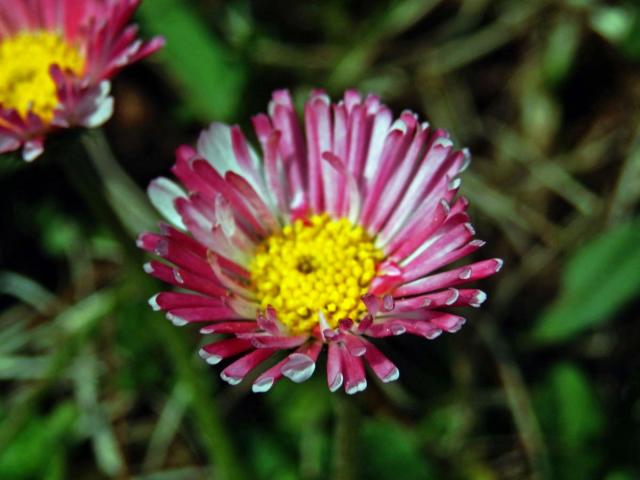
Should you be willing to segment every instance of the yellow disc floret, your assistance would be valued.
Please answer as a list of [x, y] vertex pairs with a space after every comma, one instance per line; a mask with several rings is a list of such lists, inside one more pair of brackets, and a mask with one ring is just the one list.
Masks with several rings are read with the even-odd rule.
[[55, 32], [47, 31], [26, 31], [0, 41], [0, 105], [7, 109], [13, 108], [23, 117], [30, 109], [46, 122], [51, 121], [58, 101], [55, 84], [49, 73], [50, 67], [55, 64], [65, 71], [69, 71], [76, 75], [82, 75], [86, 63], [83, 54], [76, 48], [65, 41], [61, 35]]
[[347, 219], [332, 220], [327, 214], [311, 216], [308, 220], [297, 220], [291, 225], [285, 226], [280, 233], [270, 236], [258, 248], [250, 267], [252, 283], [257, 292], [257, 297], [263, 310], [272, 305], [277, 311], [279, 320], [293, 333], [297, 334], [310, 331], [319, 323], [319, 311], [323, 313], [329, 325], [335, 328], [342, 319], [360, 320], [367, 311], [361, 298], [366, 292], [376, 272], [377, 265], [384, 257], [383, 252], [374, 246], [371, 239], [361, 226], [355, 226]]

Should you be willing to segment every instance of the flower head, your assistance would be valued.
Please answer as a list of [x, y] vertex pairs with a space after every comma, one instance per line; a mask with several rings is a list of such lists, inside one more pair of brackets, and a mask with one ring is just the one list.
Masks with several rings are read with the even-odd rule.
[[406, 111], [394, 122], [391, 111], [373, 95], [363, 99], [354, 91], [346, 92], [343, 100], [334, 105], [322, 91], [313, 92], [305, 107], [304, 128], [299, 126], [288, 91], [276, 91], [266, 113], [252, 118], [262, 152], [261, 160], [238, 128], [215, 123], [201, 134], [196, 148], [179, 147], [173, 171], [184, 187], [162, 177], [153, 181], [148, 189], [151, 200], [172, 225], [163, 225], [161, 234], [145, 233], [139, 237], [138, 246], [165, 259], [145, 264], [146, 272], [182, 290], [157, 294], [149, 300], [153, 309], [162, 310], [176, 326], [199, 323], [203, 334], [216, 336], [199, 351], [210, 365], [238, 356], [220, 373], [229, 384], [238, 384], [247, 374], [264, 363], [270, 365], [253, 381], [253, 391], [264, 392], [284, 376], [298, 383], [310, 377], [322, 348], [327, 347], [327, 383], [333, 392], [343, 385], [348, 394], [366, 389], [365, 364], [385, 383], [397, 379], [400, 372], [369, 339], [408, 333], [432, 339], [444, 332], [457, 332], [466, 320], [445, 310], [450, 306], [480, 306], [487, 296], [480, 290], [458, 286], [496, 273], [503, 263], [496, 258], [445, 270], [446, 266], [476, 251], [484, 242], [478, 240], [466, 214], [467, 200], [458, 196], [459, 174], [469, 162], [469, 152], [454, 150], [446, 132], [419, 122], [414, 114]]
[[28, 1], [0, 0], [0, 120], [0, 153], [22, 149], [23, 159], [30, 161], [42, 153], [44, 138], [51, 130], [76, 126], [95, 127], [109, 119], [113, 109], [113, 100], [110, 96], [110, 79], [122, 68], [150, 54], [162, 46], [163, 40], [157, 37], [146, 43], [137, 38], [137, 27], [127, 24], [141, 0], [38, 0]]

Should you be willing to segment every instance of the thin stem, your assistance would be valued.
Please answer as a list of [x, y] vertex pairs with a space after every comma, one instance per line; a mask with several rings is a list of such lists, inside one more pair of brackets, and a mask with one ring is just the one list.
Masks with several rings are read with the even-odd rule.
[[338, 392], [334, 397], [335, 424], [333, 480], [353, 480], [357, 478], [356, 469], [358, 459], [357, 438], [358, 411], [353, 403], [354, 399], [346, 397], [342, 392]]
[[485, 343], [495, 362], [503, 385], [508, 405], [511, 411], [518, 433], [532, 469], [531, 479], [540, 480], [550, 478], [551, 469], [546, 444], [525, 383], [520, 370], [512, 356], [508, 344], [500, 335], [495, 326], [495, 320], [487, 316], [484, 320], [476, 323], [481, 338]]
[[98, 129], [83, 132], [81, 139], [82, 144], [101, 181], [104, 197], [128, 233], [134, 238], [141, 231], [145, 231], [153, 229], [157, 223], [158, 217], [144, 194], [115, 159], [103, 131]]
[[[128, 257], [135, 258], [139, 261], [139, 254], [133, 242], [133, 236], [123, 225], [118, 211], [107, 199], [105, 184], [98, 171], [89, 159], [93, 158], [89, 151], [79, 148], [79, 144], [84, 145], [85, 139], [81, 136], [81, 142], [70, 142], [62, 144], [63, 148], [54, 152], [54, 157], [60, 164], [68, 181], [88, 207], [97, 222], [105, 226], [120, 244]], [[80, 135], [89, 135], [86, 132]]]

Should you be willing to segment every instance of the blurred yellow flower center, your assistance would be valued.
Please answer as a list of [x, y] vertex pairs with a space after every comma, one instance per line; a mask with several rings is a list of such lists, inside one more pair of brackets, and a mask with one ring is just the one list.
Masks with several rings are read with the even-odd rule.
[[250, 267], [252, 281], [262, 308], [272, 305], [277, 311], [279, 320], [289, 328], [292, 333], [297, 334], [310, 331], [319, 321], [319, 311], [323, 312], [329, 325], [335, 329], [341, 319], [359, 320], [367, 310], [361, 298], [366, 292], [376, 272], [376, 266], [384, 257], [383, 252], [375, 247], [362, 227], [353, 225], [346, 219], [333, 220], [325, 214], [311, 216], [307, 221], [298, 220], [283, 228], [281, 232], [266, 239], [259, 247]]
[[58, 103], [55, 84], [49, 73], [50, 66], [56, 64], [63, 70], [67, 70], [78, 76], [84, 71], [85, 63], [84, 57], [80, 51], [65, 41], [60, 34], [48, 31], [31, 31], [20, 33], [14, 36], [0, 41], [0, 105], [6, 109], [15, 109], [23, 117], [31, 110], [48, 123], [53, 117], [55, 108]]

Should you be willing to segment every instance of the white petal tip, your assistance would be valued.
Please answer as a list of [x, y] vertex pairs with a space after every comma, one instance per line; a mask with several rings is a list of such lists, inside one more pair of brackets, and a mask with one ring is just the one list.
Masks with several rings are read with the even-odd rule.
[[354, 347], [349, 350], [350, 354], [356, 357], [360, 357], [364, 355], [366, 352], [366, 347]]
[[468, 168], [471, 163], [471, 154], [469, 149], [468, 148], [464, 148], [463, 147], [462, 152], [464, 156], [463, 162], [460, 167], [459, 172], [461, 173], [467, 170]]
[[478, 290], [476, 294], [472, 300], [469, 304], [473, 307], [478, 308], [485, 302], [487, 298], [487, 294], [483, 291]]
[[24, 161], [29, 162], [33, 161], [43, 153], [44, 149], [42, 141], [35, 140], [37, 141], [30, 141], [25, 144], [22, 151], [22, 156]]
[[145, 273], [150, 274], [154, 272], [154, 270], [152, 264], [149, 262], [143, 264], [143, 269]]
[[148, 299], [148, 303], [154, 311], [159, 311], [162, 309], [161, 308], [157, 302], [157, 299], [160, 294], [156, 294], [154, 295]]
[[464, 225], [465, 229], [469, 232], [470, 235], [475, 235], [476, 233], [475, 229], [474, 228], [471, 223], [465, 223]]
[[501, 259], [497, 258], [494, 260], [496, 264], [495, 271], [496, 273], [500, 271], [501, 270], [504, 263], [505, 262]]
[[183, 230], [187, 230], [180, 215], [175, 207], [175, 200], [178, 198], [186, 198], [186, 194], [180, 186], [174, 182], [164, 177], [160, 177], [151, 181], [147, 189], [148, 196], [151, 202], [154, 206], [162, 215], [165, 219], [175, 226]]
[[442, 330], [438, 329], [437, 329], [425, 335], [425, 338], [432, 340], [438, 338], [443, 332]]
[[397, 119], [390, 127], [390, 131], [396, 130], [401, 132], [402, 134], [406, 134], [407, 130], [407, 126], [405, 122], [401, 119]]
[[329, 388], [330, 392], [336, 392], [342, 386], [344, 378], [342, 374], [343, 373], [339, 373], [335, 376], [334, 381], [330, 383]]
[[400, 373], [398, 368], [395, 367], [381, 380], [385, 383], [389, 383], [395, 381], [399, 379]]
[[359, 392], [364, 391], [367, 387], [367, 383], [366, 379], [363, 379], [354, 384], [348, 385], [346, 386], [345, 390], [348, 395], [352, 395]]
[[233, 377], [226, 375], [223, 370], [220, 375], [221, 379], [233, 386], [238, 385], [242, 380], [242, 378]]
[[189, 322], [182, 318], [171, 313], [166, 313], [166, 318], [174, 325], [178, 327], [180, 327], [188, 324]]
[[174, 269], [173, 272], [174, 279], [175, 279], [177, 283], [182, 284], [184, 284], [184, 280], [182, 276], [182, 275], [178, 269]]
[[315, 362], [307, 355], [299, 353], [293, 353], [289, 355], [289, 360], [282, 368], [282, 374], [295, 383], [302, 383], [311, 377], [315, 370]]
[[459, 296], [459, 292], [456, 288], [451, 288], [450, 290], [449, 288], [450, 295], [448, 299], [445, 302], [446, 305], [452, 305], [458, 300]]
[[466, 322], [466, 319], [462, 318], [460, 318], [459, 321], [450, 328], [448, 329], [448, 333], [455, 333], [461, 330], [461, 329]]
[[392, 325], [390, 328], [391, 333], [396, 336], [402, 335], [402, 334], [406, 333], [406, 329], [404, 326], [400, 325]]
[[467, 280], [467, 279], [471, 278], [472, 273], [472, 269], [470, 268], [465, 268], [459, 273], [458, 277], [463, 280]]
[[329, 96], [324, 92], [318, 92], [313, 94], [312, 95], [311, 100], [320, 100], [327, 105], [330, 105], [331, 101]]
[[204, 348], [199, 350], [199, 356], [209, 364], [211, 365], [215, 365], [221, 362], [222, 361], [222, 357], [218, 355], [208, 353]]
[[461, 183], [461, 179], [460, 177], [456, 177], [449, 182], [448, 187], [449, 190], [456, 190], [460, 187]]
[[82, 124], [89, 128], [94, 128], [103, 125], [112, 116], [114, 108], [114, 99], [109, 96], [108, 97], [98, 98], [96, 102], [96, 110], [91, 114], [82, 120]]
[[433, 147], [440, 147], [447, 148], [453, 146], [453, 142], [448, 138], [444, 137], [439, 137], [441, 138], [436, 139], [433, 145]]
[[253, 383], [252, 388], [253, 393], [262, 393], [266, 392], [270, 390], [274, 384], [274, 380], [271, 376], [266, 378], [262, 379]]

